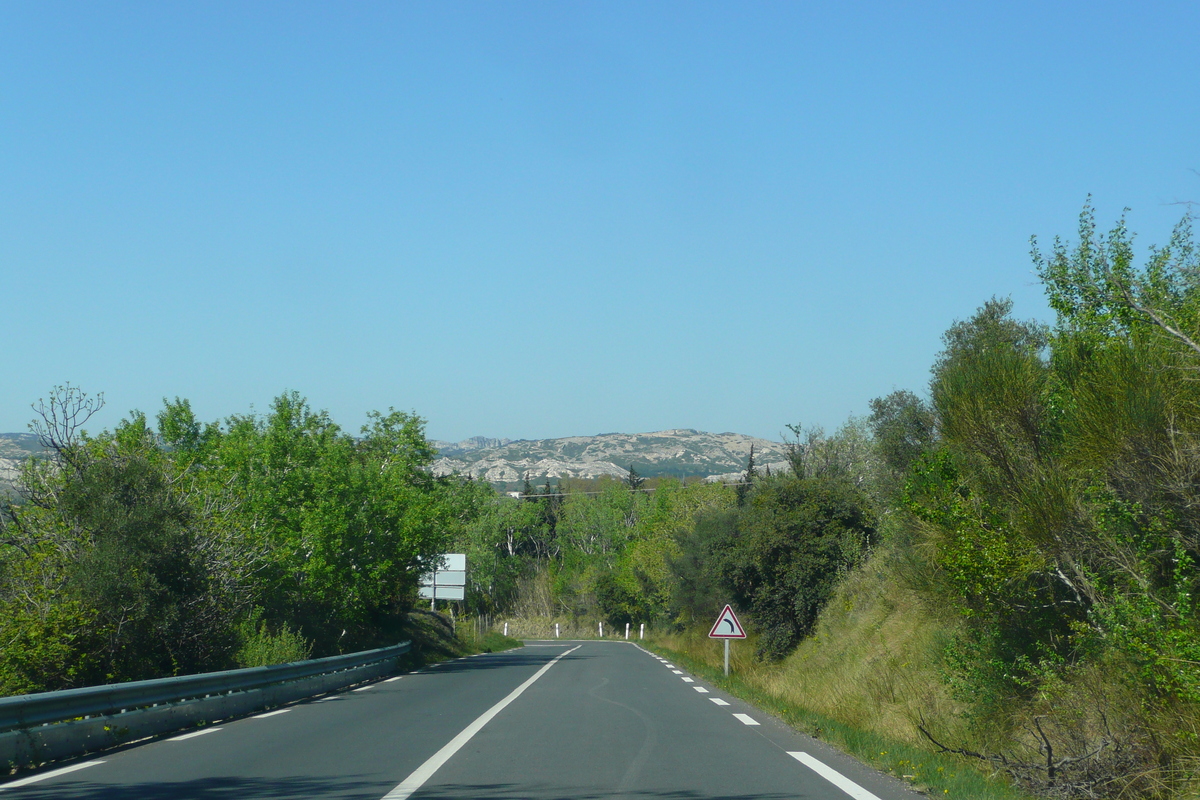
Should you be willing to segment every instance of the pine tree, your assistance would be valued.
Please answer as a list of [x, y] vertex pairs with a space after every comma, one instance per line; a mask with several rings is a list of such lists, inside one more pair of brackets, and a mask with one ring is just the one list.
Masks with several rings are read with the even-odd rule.
[[625, 481], [631, 491], [636, 491], [640, 490], [645, 481], [645, 478], [639, 475], [632, 464], [630, 464]]

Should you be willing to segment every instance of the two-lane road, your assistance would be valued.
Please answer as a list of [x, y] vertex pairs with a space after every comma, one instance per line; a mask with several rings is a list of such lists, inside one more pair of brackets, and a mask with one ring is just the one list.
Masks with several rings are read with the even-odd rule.
[[663, 660], [630, 644], [607, 642], [534, 642], [519, 650], [462, 659], [344, 693], [134, 747], [0, 785], [0, 795], [16, 798], [252, 800], [256, 798], [323, 798], [343, 800], [432, 800], [436, 798], [502, 798], [509, 800], [644, 798], [651, 800], [810, 798], [814, 800], [909, 800], [916, 796], [900, 783], [872, 771], [728, 697]]

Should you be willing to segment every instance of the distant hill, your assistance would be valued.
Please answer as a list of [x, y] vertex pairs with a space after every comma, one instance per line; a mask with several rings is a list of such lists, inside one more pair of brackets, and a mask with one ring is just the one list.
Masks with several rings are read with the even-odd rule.
[[[786, 468], [786, 453], [783, 444], [735, 433], [708, 433], [684, 428], [648, 433], [632, 434], [618, 433], [536, 440], [516, 440], [475, 437], [459, 442], [431, 441], [439, 453], [432, 470], [439, 475], [457, 473], [496, 484], [519, 483], [527, 476], [535, 484], [551, 479], [574, 478], [592, 479], [604, 476], [625, 477], [631, 464], [642, 477], [688, 477], [733, 478], [744, 471], [752, 444], [758, 466], [776, 471]], [[10, 493], [22, 462], [30, 456], [44, 452], [36, 435], [25, 433], [0, 433], [0, 493]]]
[[[743, 472], [753, 444], [757, 465], [777, 470], [786, 466], [786, 450], [781, 443], [734, 433], [709, 433], [688, 429], [676, 429], [649, 433], [631, 434], [616, 433], [542, 440], [489, 440], [478, 437], [448, 448], [439, 447], [439, 457], [432, 467], [437, 475], [457, 473], [494, 483], [512, 483], [521, 481], [527, 476], [534, 483], [550, 478], [597, 478], [604, 475], [625, 476], [631, 464], [643, 477], [725, 476]], [[472, 447], [463, 447], [468, 443], [477, 443]]]
[[454, 457], [483, 449], [496, 448], [506, 445], [514, 440], [508, 439], [494, 439], [480, 436], [476, 436], [457, 443], [431, 439], [430, 443], [437, 449], [440, 456], [445, 457]]
[[19, 473], [21, 465], [29, 456], [41, 454], [44, 450], [37, 436], [29, 433], [0, 433], [0, 495], [11, 494], [13, 490], [13, 485]]

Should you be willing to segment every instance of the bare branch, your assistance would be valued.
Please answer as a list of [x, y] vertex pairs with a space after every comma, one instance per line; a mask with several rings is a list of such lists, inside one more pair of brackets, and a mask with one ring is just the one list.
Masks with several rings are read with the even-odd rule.
[[68, 383], [52, 390], [49, 401], [41, 399], [30, 407], [39, 415], [29, 426], [31, 431], [37, 435], [42, 446], [53, 451], [59, 459], [78, 469], [78, 438], [83, 425], [104, 406], [103, 393], [93, 397]]
[[1174, 338], [1184, 344], [1196, 353], [1200, 355], [1200, 345], [1181, 331], [1171, 325], [1161, 316], [1153, 310], [1144, 306], [1137, 301], [1129, 289], [1121, 282], [1114, 280], [1129, 307], [1149, 318], [1152, 322]]

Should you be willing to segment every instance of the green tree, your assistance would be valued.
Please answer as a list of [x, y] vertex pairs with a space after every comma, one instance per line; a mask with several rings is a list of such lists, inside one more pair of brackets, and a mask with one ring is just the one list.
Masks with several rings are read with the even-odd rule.
[[849, 481], [833, 478], [802, 478], [791, 475], [762, 481], [736, 520], [734, 533], [715, 546], [721, 579], [733, 592], [736, 606], [749, 610], [762, 634], [758, 651], [766, 658], [781, 658], [809, 633], [840, 576], [864, 556], [875, 539], [874, 519], [866, 496]]
[[869, 422], [877, 448], [885, 465], [898, 475], [904, 475], [919, 457], [930, 451], [936, 440], [935, 416], [932, 408], [912, 392], [905, 390], [897, 390], [888, 395], [870, 400], [871, 412]]
[[637, 472], [632, 464], [630, 464], [625, 481], [628, 488], [632, 491], [640, 491], [646, 480]]

